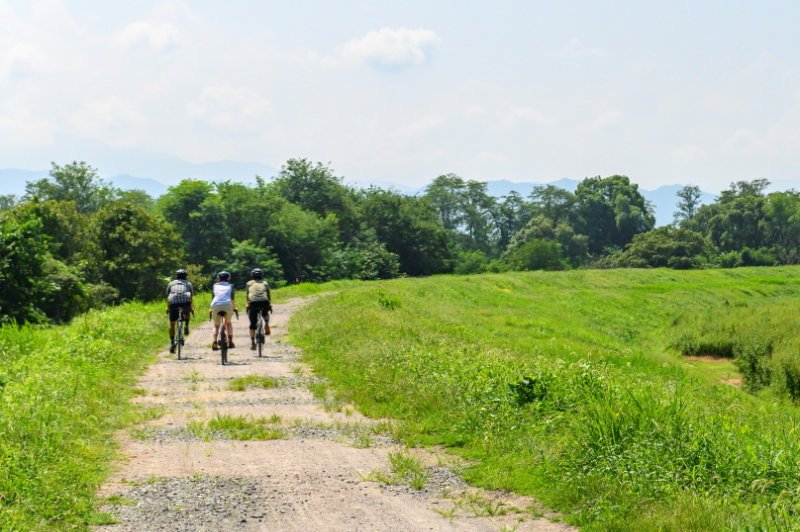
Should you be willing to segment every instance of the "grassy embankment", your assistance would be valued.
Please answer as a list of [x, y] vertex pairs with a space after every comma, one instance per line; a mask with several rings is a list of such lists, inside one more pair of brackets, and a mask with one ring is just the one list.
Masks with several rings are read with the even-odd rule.
[[[398, 280], [351, 287], [301, 310], [293, 320], [293, 336], [320, 373], [330, 378], [338, 394], [372, 416], [390, 416], [401, 420], [396, 432], [409, 443], [444, 444], [475, 461], [465, 476], [479, 485], [534, 495], [586, 530], [750, 530], [799, 528], [800, 410], [785, 397], [792, 397], [800, 354], [794, 349], [800, 328], [800, 268], [763, 268], [711, 271], [629, 270], [525, 273]], [[736, 362], [687, 361], [681, 354], [731, 354]], [[723, 382], [736, 379], [737, 366], [758, 393], [748, 393]]]
[[103, 311], [91, 311], [67, 325], [54, 327], [6, 325], [0, 329], [0, 530], [32, 530], [85, 528], [86, 523], [101, 522], [105, 517], [94, 513], [94, 492], [108, 471], [107, 463], [114, 456], [113, 431], [152, 413], [127, 407], [127, 400], [133, 393], [134, 377], [164, 343], [164, 317], [157, 312], [160, 305], [127, 304]]
[[[65, 325], [51, 327], [6, 325], [0, 329], [0, 530], [48, 530], [85, 529], [88, 524], [104, 522], [108, 516], [95, 513], [97, 488], [109, 472], [108, 464], [115, 454], [113, 431], [159, 413], [158, 409], [132, 408], [127, 401], [135, 392], [135, 378], [167, 343], [163, 301], [149, 304], [134, 303], [99, 311], [92, 311]], [[301, 284], [274, 291], [275, 302], [341, 288], [354, 283], [336, 282], [321, 285]], [[197, 320], [206, 320], [210, 294], [202, 293], [196, 300]], [[239, 309], [244, 310], [244, 291], [239, 291], [236, 298]]]

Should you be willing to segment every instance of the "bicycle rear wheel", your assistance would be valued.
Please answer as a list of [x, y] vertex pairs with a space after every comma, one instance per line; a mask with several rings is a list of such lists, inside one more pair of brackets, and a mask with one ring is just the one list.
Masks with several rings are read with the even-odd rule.
[[183, 319], [179, 318], [177, 322], [176, 341], [177, 359], [181, 361], [182, 347], [184, 342], [183, 329]]
[[264, 326], [263, 318], [259, 314], [258, 319], [258, 325], [255, 336], [256, 344], [257, 344], [258, 356], [260, 357], [262, 356], [262, 352], [264, 341]]
[[228, 339], [225, 330], [226, 324], [224, 320], [223, 321], [220, 328], [221, 329], [219, 345], [221, 356], [221, 361], [222, 365], [226, 365], [227, 363]]

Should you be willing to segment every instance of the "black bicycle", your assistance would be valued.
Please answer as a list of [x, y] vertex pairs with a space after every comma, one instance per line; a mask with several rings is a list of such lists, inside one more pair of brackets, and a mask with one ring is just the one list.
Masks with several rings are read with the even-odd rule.
[[258, 356], [261, 357], [262, 355], [263, 346], [265, 342], [265, 321], [260, 311], [259, 310], [258, 315], [257, 327], [255, 333], [255, 340], [257, 347], [258, 352]]
[[176, 323], [177, 330], [175, 337], [177, 357], [178, 360], [181, 360], [182, 350], [183, 345], [184, 347], [184, 316], [183, 309], [180, 309], [178, 313], [178, 319]]
[[[182, 349], [185, 343], [185, 336], [184, 332], [189, 320], [188, 316], [188, 312], [184, 315], [184, 309], [179, 309], [178, 315], [178, 319], [176, 323], [177, 330], [175, 338], [176, 344], [177, 359], [181, 361]], [[194, 313], [192, 310], [192, 316]]]
[[[228, 320], [226, 311], [218, 311], [218, 314], [221, 318], [221, 320], [216, 342], [221, 354], [221, 365], [227, 365], [227, 354], [230, 343], [227, 332], [227, 322]], [[236, 316], [238, 320], [238, 312], [235, 310]]]

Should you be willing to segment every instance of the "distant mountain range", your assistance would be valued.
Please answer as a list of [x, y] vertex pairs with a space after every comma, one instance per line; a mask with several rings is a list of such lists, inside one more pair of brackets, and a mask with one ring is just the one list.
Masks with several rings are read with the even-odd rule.
[[[146, 192], [153, 197], [157, 197], [167, 192], [168, 188], [186, 177], [197, 179], [218, 181], [227, 180], [249, 184], [254, 183], [256, 174], [269, 179], [278, 174], [279, 170], [268, 165], [231, 161], [223, 161], [199, 164], [194, 164], [175, 158], [169, 158], [168, 169], [159, 173], [165, 177], [138, 177], [126, 174], [119, 174], [107, 179], [114, 185], [122, 190], [138, 189]], [[683, 185], [675, 184], [660, 187], [654, 190], [639, 189], [642, 195], [654, 205], [656, 217], [656, 226], [662, 226], [672, 222], [677, 200], [676, 193]], [[50, 176], [47, 170], [35, 171], [16, 169], [0, 169], [0, 194], [10, 194], [21, 195], [25, 193], [25, 184], [30, 181], [35, 181]], [[516, 190], [522, 197], [527, 197], [535, 186], [544, 184], [529, 182], [516, 183], [506, 180], [487, 181], [487, 193], [498, 198]], [[360, 188], [374, 186], [386, 189], [392, 189], [405, 194], [414, 195], [424, 192], [425, 186], [416, 188], [386, 181], [346, 181], [347, 184]], [[562, 179], [548, 183], [574, 192], [580, 180]], [[703, 191], [700, 202], [704, 204], [713, 202], [715, 195]]]

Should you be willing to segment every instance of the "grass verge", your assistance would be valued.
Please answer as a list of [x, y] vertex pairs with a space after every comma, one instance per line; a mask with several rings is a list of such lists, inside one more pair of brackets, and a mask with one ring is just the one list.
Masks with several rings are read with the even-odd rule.
[[566, 520], [587, 530], [726, 530], [797, 529], [800, 494], [797, 477], [800, 449], [798, 409], [780, 389], [790, 386], [784, 375], [754, 396], [721, 382], [720, 373], [682, 361], [681, 346], [698, 345], [723, 332], [703, 325], [723, 313], [728, 323], [738, 320], [737, 307], [756, 319], [747, 338], [736, 345], [757, 345], [765, 337], [781, 356], [774, 364], [761, 364], [768, 372], [795, 362], [789, 337], [797, 331], [800, 318], [787, 301], [800, 295], [800, 269], [788, 267], [698, 271], [636, 270], [541, 272], [397, 280], [350, 287], [300, 310], [292, 320], [292, 335], [319, 374], [328, 378], [337, 395], [373, 417], [391, 417], [401, 420], [394, 433], [410, 444], [443, 444], [474, 461], [465, 476], [477, 485], [528, 494], [565, 513]]
[[126, 304], [119, 307], [87, 313], [65, 326], [50, 327], [5, 325], [0, 330], [0, 501], [0, 530], [56, 530], [81, 529], [104, 518], [94, 513], [95, 491], [108, 472], [107, 464], [114, 454], [113, 431], [136, 419], [139, 414], [128, 403], [128, 398], [135, 394], [134, 377], [165, 341], [165, 319], [159, 312], [160, 305]]

